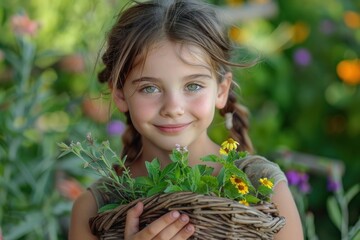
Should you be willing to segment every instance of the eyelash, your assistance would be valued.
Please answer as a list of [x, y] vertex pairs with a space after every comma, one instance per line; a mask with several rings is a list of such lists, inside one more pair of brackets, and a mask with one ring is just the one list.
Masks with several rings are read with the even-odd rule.
[[[140, 87], [139, 91], [146, 94], [154, 94], [160, 92], [159, 88], [156, 86], [152, 85], [148, 85], [146, 86]], [[189, 92], [197, 92], [203, 89], [205, 87], [200, 84], [196, 83], [190, 83], [185, 86], [185, 90]], [[192, 87], [194, 86], [197, 88], [192, 90], [189, 88]], [[149, 91], [151, 89], [154, 91]]]
[[[202, 85], [195, 83], [191, 83], [187, 85], [186, 88], [188, 91], [192, 92], [196, 92], [200, 91], [203, 87]], [[190, 86], [196, 86], [196, 89], [194, 90], [190, 90], [189, 87]]]
[[[146, 94], [152, 94], [159, 92], [159, 91], [158, 87], [151, 85], [147, 86], [145, 86], [140, 88], [140, 91]], [[149, 89], [157, 90], [157, 92], [156, 91], [154, 92], [155, 91], [151, 92], [148, 92]]]

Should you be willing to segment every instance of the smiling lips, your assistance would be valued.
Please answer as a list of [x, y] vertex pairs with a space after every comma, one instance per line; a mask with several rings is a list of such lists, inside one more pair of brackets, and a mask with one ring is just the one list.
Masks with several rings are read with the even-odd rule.
[[161, 132], [173, 134], [178, 133], [185, 129], [186, 128], [191, 124], [189, 123], [185, 123], [187, 124], [176, 124], [160, 125], [155, 125], [155, 127], [161, 131]]

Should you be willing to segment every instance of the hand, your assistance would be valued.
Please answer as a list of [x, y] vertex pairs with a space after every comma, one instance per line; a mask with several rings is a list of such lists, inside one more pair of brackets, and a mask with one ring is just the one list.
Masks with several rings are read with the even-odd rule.
[[143, 211], [143, 205], [140, 201], [136, 205], [127, 212], [125, 232], [125, 240], [148, 240], [153, 239], [170, 240], [180, 240], [187, 239], [194, 233], [195, 229], [193, 225], [189, 223], [189, 218], [186, 214], [181, 214], [177, 211], [172, 211], [162, 216], [150, 224], [140, 231], [139, 230], [139, 218]]

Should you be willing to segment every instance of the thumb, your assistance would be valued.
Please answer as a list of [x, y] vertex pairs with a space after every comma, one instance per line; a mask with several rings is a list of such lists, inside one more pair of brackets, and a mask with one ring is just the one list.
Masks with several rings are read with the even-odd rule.
[[125, 231], [124, 235], [125, 239], [128, 239], [129, 238], [139, 231], [139, 218], [143, 211], [143, 204], [142, 202], [138, 202], [136, 205], [127, 211], [126, 222], [125, 227]]

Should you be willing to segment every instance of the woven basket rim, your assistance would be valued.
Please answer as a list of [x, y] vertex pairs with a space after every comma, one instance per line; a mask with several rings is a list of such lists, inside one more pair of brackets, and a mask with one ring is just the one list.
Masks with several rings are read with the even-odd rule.
[[270, 202], [262, 202], [261, 204], [246, 206], [237, 202], [237, 201], [222, 197], [205, 195], [191, 192], [177, 192], [173, 193], [163, 193], [144, 198], [137, 199], [127, 204], [121, 205], [113, 209], [99, 214], [90, 220], [90, 226], [93, 233], [103, 239], [114, 239], [124, 234], [126, 213], [130, 208], [134, 206], [141, 200], [144, 205], [144, 209], [140, 223], [140, 228], [144, 227], [151, 222], [171, 210], [177, 210], [188, 215], [191, 223], [195, 225], [195, 233], [192, 239], [273, 239], [274, 234], [278, 232], [285, 224], [285, 218], [280, 216], [275, 204]]

